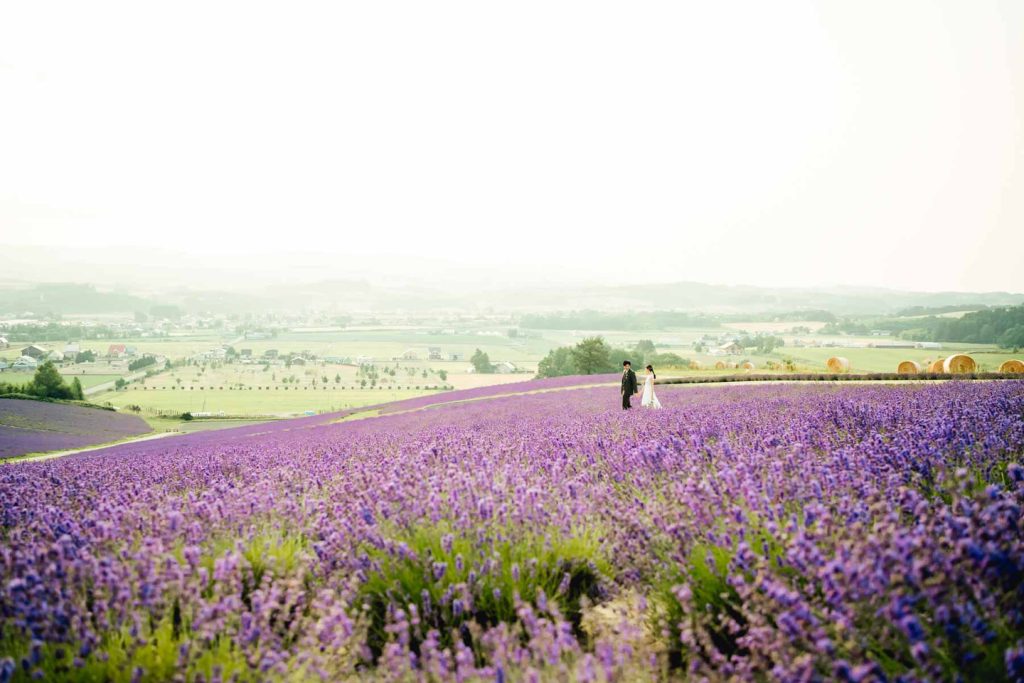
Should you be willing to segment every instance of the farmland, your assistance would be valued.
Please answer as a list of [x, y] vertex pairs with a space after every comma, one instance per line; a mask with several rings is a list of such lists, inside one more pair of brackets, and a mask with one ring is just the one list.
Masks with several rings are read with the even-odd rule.
[[[4, 654], [15, 678], [158, 681], [174, 678], [376, 680], [654, 680], [696, 678], [747, 680], [1017, 679], [1024, 671], [1019, 594], [1024, 588], [1024, 539], [1018, 519], [1024, 502], [1024, 381], [898, 386], [659, 387], [664, 411], [617, 410], [615, 388], [599, 387], [505, 396], [427, 407], [417, 398], [390, 414], [339, 422], [336, 414], [132, 444], [55, 460], [0, 468], [0, 487], [10, 545], [0, 563]], [[573, 378], [557, 378], [539, 386], [572, 386]]]
[[150, 428], [138, 417], [119, 414], [108, 410], [27, 400], [0, 399], [0, 458], [6, 458], [30, 453], [69, 449], [104, 443], [149, 432]]

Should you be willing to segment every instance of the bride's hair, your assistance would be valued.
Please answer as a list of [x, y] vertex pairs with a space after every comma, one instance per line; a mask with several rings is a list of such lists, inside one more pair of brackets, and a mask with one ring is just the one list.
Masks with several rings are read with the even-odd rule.
[[648, 364], [646, 367], [647, 370], [651, 372], [654, 377], [655, 380], [656, 378], [656, 372], [655, 374], [652, 365]]

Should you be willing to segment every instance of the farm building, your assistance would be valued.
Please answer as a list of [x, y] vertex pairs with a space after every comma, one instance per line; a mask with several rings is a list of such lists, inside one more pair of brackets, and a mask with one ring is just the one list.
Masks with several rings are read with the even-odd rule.
[[936, 342], [918, 342], [914, 344], [915, 348], [922, 349], [943, 349], [943, 344]]
[[45, 349], [37, 345], [31, 345], [22, 349], [21, 353], [23, 357], [28, 357], [39, 360], [45, 357], [49, 352]]
[[507, 361], [500, 361], [494, 364], [495, 372], [503, 374], [508, 374], [515, 373], [518, 368], [514, 363]]
[[401, 356], [402, 360], [418, 360], [418, 353], [413, 349], [408, 349]]
[[10, 344], [7, 338], [3, 336], [0, 336], [0, 349], [4, 349], [9, 348]]
[[443, 360], [442, 350], [440, 347], [428, 347], [428, 360]]
[[56, 350], [54, 350], [46, 355], [46, 360], [54, 362], [63, 362], [65, 357], [63, 353]]
[[70, 342], [66, 344], [63, 350], [63, 358], [66, 360], [71, 360], [73, 361], [81, 350], [79, 344], [74, 342]]
[[242, 348], [239, 352], [240, 357], [245, 358], [251, 358], [253, 354], [252, 349], [246, 348]]
[[355, 360], [357, 365], [372, 365], [374, 362], [374, 358], [370, 356], [357, 356]]
[[730, 341], [719, 346], [717, 350], [728, 355], [741, 355], [743, 352], [743, 348], [737, 341]]
[[23, 355], [14, 362], [11, 367], [14, 370], [35, 370], [38, 366], [38, 360], [30, 356]]
[[448, 354], [448, 361], [461, 361], [465, 360], [465, 354], [460, 352], [452, 352]]
[[122, 358], [127, 354], [127, 350], [125, 344], [112, 344], [108, 346], [107, 356], [110, 358]]
[[290, 364], [303, 366], [307, 364], [307, 360], [301, 356], [294, 356], [289, 359]]

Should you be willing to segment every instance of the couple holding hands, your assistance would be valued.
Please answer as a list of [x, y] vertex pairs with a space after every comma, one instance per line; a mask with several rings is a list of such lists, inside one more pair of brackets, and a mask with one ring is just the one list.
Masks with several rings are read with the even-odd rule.
[[[623, 360], [623, 372], [621, 382], [622, 409], [631, 409], [631, 397], [638, 392], [638, 383], [636, 373], [632, 370], [630, 361]], [[654, 392], [653, 384], [656, 377], [652, 365], [648, 364], [646, 368], [646, 373], [644, 378], [643, 393], [641, 399], [641, 407], [645, 408], [658, 409], [662, 407]]]

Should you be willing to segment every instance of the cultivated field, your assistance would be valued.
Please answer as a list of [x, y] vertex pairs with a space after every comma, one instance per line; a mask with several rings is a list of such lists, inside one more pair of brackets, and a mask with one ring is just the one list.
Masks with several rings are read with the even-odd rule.
[[10, 544], [0, 565], [0, 662], [18, 679], [132, 680], [537, 681], [788, 680], [1019, 680], [1024, 673], [1024, 625], [1018, 612], [1024, 583], [1024, 536], [1018, 520], [1024, 503], [1024, 381], [885, 386], [661, 387], [662, 411], [620, 411], [614, 386], [479, 399], [332, 424], [326, 415], [145, 442], [53, 460], [0, 467], [0, 489]]

